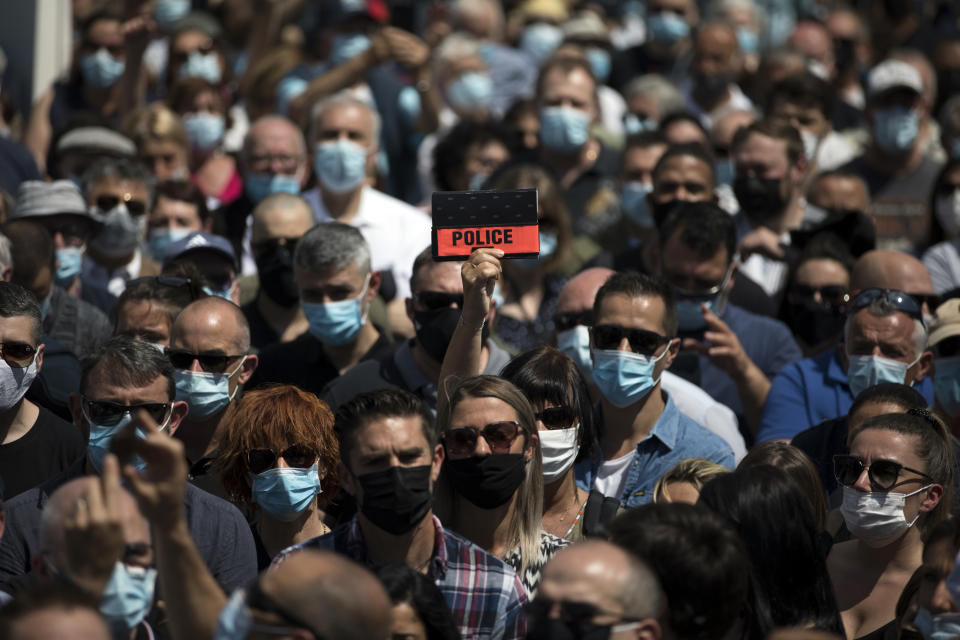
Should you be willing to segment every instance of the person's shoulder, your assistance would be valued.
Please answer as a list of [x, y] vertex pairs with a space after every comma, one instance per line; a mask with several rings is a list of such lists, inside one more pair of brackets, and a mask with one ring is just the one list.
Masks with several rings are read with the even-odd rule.
[[[34, 513], [37, 519], [42, 509], [42, 492], [41, 487], [37, 486], [22, 492], [11, 498], [4, 501], [4, 513], [7, 520], [8, 527], [14, 523], [20, 523], [32, 513]], [[13, 530], [17, 527], [11, 527], [8, 532]]]
[[407, 203], [372, 187], [367, 187], [364, 192], [364, 197], [370, 201], [363, 204], [369, 207], [378, 217], [390, 218], [403, 217], [398, 222], [426, 225], [430, 225], [430, 218], [426, 213]]
[[308, 330], [293, 340], [288, 342], [279, 342], [265, 347], [261, 350], [259, 355], [261, 366], [266, 358], [267, 361], [274, 360], [281, 361], [291, 357], [297, 360], [302, 359], [306, 349], [311, 349], [319, 343]]
[[38, 415], [33, 428], [39, 428], [46, 431], [54, 433], [56, 438], [60, 442], [81, 441], [81, 437], [78, 429], [72, 423], [68, 422], [41, 405], [37, 405], [38, 411]]
[[201, 518], [206, 519], [213, 514], [223, 518], [238, 519], [246, 524], [246, 519], [236, 506], [226, 500], [197, 487], [191, 483], [187, 483], [184, 503], [192, 509], [197, 509]]

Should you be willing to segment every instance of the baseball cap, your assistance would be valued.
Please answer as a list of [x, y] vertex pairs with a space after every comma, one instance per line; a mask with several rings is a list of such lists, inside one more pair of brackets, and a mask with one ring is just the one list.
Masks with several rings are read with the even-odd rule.
[[565, 39], [576, 41], [596, 41], [609, 42], [610, 38], [606, 27], [601, 18], [594, 11], [582, 11], [561, 26]]
[[898, 60], [886, 60], [879, 64], [870, 71], [867, 84], [869, 97], [874, 97], [889, 90], [897, 88], [909, 88], [919, 94], [923, 92], [923, 86], [922, 79], [918, 71], [908, 63]]
[[136, 152], [136, 147], [132, 140], [115, 131], [105, 127], [90, 126], [76, 128], [63, 135], [58, 141], [56, 147], [57, 154], [74, 151], [78, 151], [88, 154], [109, 154], [121, 157], [133, 157]]
[[938, 306], [929, 327], [928, 342], [929, 346], [934, 346], [938, 343], [948, 338], [955, 336], [960, 335], [960, 298], [951, 298]]
[[80, 191], [71, 180], [59, 180], [52, 182], [47, 182], [36, 180], [29, 180], [21, 183], [18, 190], [15, 206], [11, 214], [11, 219], [27, 217], [63, 214], [74, 214], [89, 217], [88, 210]]
[[164, 266], [176, 259], [196, 251], [207, 251], [216, 253], [229, 260], [236, 269], [237, 260], [231, 243], [224, 237], [203, 232], [193, 232], [184, 238], [169, 245], [164, 255], [163, 262]]

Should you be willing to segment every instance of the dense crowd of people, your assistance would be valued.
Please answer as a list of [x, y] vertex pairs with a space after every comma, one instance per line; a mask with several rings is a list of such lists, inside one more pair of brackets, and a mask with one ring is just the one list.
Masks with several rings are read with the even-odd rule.
[[[18, 43], [0, 56], [0, 638], [68, 640], [385, 639], [883, 640], [960, 638], [960, 4], [947, 0], [71, 0], [72, 60], [50, 87], [37, 87]], [[524, 258], [481, 246], [463, 260], [437, 260], [431, 211], [437, 192], [466, 191], [495, 210], [498, 190], [536, 190], [538, 253]]]

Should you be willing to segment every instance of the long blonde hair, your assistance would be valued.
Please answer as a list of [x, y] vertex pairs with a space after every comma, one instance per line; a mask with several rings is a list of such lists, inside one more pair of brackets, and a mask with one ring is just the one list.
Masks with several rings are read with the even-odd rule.
[[[543, 496], [543, 482], [541, 452], [538, 438], [532, 441], [534, 447], [533, 455], [525, 467], [525, 476], [518, 489], [509, 530], [511, 548], [520, 546], [521, 566], [517, 574], [522, 575], [537, 558], [540, 538]], [[449, 394], [447, 402], [441, 404], [438, 419], [442, 434], [449, 427], [451, 417], [457, 405], [464, 399], [492, 397], [507, 403], [516, 412], [524, 437], [524, 448], [531, 444], [531, 436], [536, 433], [536, 423], [532, 407], [521, 391], [510, 382], [495, 376], [482, 375], [468, 378], [458, 383]], [[456, 513], [455, 493], [445, 473], [441, 471], [434, 499], [434, 510], [442, 522], [453, 521]]]

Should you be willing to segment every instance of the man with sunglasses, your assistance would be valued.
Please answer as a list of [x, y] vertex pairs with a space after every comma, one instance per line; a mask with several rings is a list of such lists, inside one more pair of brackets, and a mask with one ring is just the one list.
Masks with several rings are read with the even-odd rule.
[[[249, 327], [241, 310], [231, 302], [215, 296], [209, 296], [190, 303], [176, 318], [171, 333], [170, 346], [164, 351], [173, 366], [178, 400], [188, 403], [189, 411], [176, 435], [185, 445], [187, 459], [192, 463], [191, 478], [203, 476], [215, 459], [224, 415], [233, 404], [239, 401], [242, 387], [251, 377], [258, 365], [258, 355], [250, 353]], [[216, 484], [210, 487], [211, 492], [219, 494], [222, 490]]]
[[0, 281], [0, 496], [9, 499], [39, 484], [62, 471], [83, 455], [83, 442], [76, 430], [70, 424], [24, 397], [37, 378], [44, 365], [45, 345], [41, 343], [41, 307], [31, 292], [15, 284]]
[[333, 550], [369, 567], [401, 562], [426, 575], [440, 589], [463, 638], [522, 639], [526, 627], [522, 610], [526, 600], [522, 583], [509, 565], [443, 526], [432, 511], [432, 494], [445, 456], [438, 429], [422, 402], [415, 395], [399, 390], [381, 390], [359, 395], [337, 411], [336, 428], [341, 454], [340, 477], [343, 488], [357, 500], [359, 514], [330, 533], [286, 549], [274, 561], [274, 568], [297, 563], [304, 549]]
[[622, 507], [634, 507], [651, 501], [656, 480], [679, 461], [693, 457], [704, 458], [730, 468], [734, 463], [733, 451], [722, 439], [679, 412], [671, 397], [661, 389], [662, 374], [672, 364], [680, 348], [673, 291], [665, 280], [631, 272], [615, 274], [597, 292], [593, 310], [594, 322], [591, 331], [592, 376], [601, 393], [600, 408], [603, 427], [600, 443], [603, 454], [602, 464], [589, 460], [576, 467], [578, 484], [619, 500]]
[[558, 638], [602, 637], [617, 640], [643, 639], [657, 640], [663, 636], [660, 619], [666, 610], [666, 603], [656, 575], [638, 558], [612, 543], [600, 540], [589, 540], [558, 551], [545, 565], [536, 597], [526, 608], [529, 630], [527, 640], [547, 640]]
[[[0, 543], [0, 589], [9, 591], [31, 571], [33, 558], [43, 551], [37, 536], [43, 508], [55, 490], [72, 479], [86, 475], [100, 475], [107, 455], [114, 447], [113, 439], [130, 427], [138, 411], [145, 411], [163, 430], [159, 437], [168, 438], [176, 432], [187, 412], [187, 404], [175, 400], [174, 370], [166, 356], [147, 343], [119, 335], [107, 341], [96, 354], [84, 358], [80, 391], [70, 397], [75, 427], [87, 442], [87, 453], [60, 473], [6, 503], [7, 529]], [[221, 588], [228, 592], [249, 582], [256, 574], [256, 553], [249, 526], [240, 512], [231, 504], [188, 484], [185, 491], [179, 494], [190, 535], [200, 551], [203, 562]], [[132, 457], [128, 462], [141, 472], [145, 467], [144, 459]]]
[[[441, 366], [453, 333], [457, 326], [464, 299], [460, 262], [437, 262], [433, 260], [431, 248], [427, 247], [415, 260], [410, 281], [411, 297], [406, 300], [407, 313], [416, 330], [415, 337], [398, 345], [388, 354], [376, 361], [371, 360], [360, 363], [331, 383], [324, 392], [324, 398], [334, 409], [362, 392], [385, 388], [399, 388], [412, 392], [423, 400], [433, 414], [437, 406], [437, 387]], [[478, 369], [484, 374], [495, 375], [509, 362], [511, 355], [490, 336], [489, 329], [497, 311], [493, 306], [486, 318], [482, 333]]]
[[864, 253], [858, 258], [851, 273], [851, 290], [855, 292], [873, 288], [898, 290], [906, 293], [920, 305], [922, 317], [928, 320], [938, 305], [938, 297], [935, 292], [930, 274], [923, 262], [903, 251], [878, 249]]
[[757, 434], [757, 442], [792, 438], [800, 432], [824, 421], [846, 415], [859, 394], [867, 388], [882, 382], [894, 382], [916, 387], [930, 406], [934, 400], [933, 385], [929, 376], [933, 358], [927, 347], [927, 329], [922, 319], [922, 306], [903, 291], [874, 288], [860, 291], [849, 304], [842, 342], [835, 349], [789, 364], [773, 381]]

